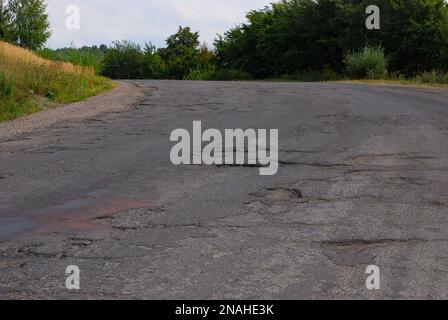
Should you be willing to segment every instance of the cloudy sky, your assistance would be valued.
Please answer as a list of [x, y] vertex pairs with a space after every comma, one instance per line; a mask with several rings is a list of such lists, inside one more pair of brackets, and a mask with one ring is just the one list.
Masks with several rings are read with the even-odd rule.
[[[176, 31], [179, 25], [192, 27], [194, 31], [200, 31], [201, 40], [211, 44], [216, 34], [224, 32], [235, 25], [245, 21], [245, 13], [253, 9], [262, 8], [273, 0], [124, 0], [46, 0], [53, 34], [47, 45], [53, 48], [70, 46], [71, 42], [76, 46], [99, 44], [104, 43], [109, 44], [115, 40], [128, 39], [142, 44], [150, 41], [158, 46], [162, 46], [165, 39]], [[69, 5], [74, 5], [80, 8], [80, 30], [69, 30], [66, 26], [66, 20], [68, 16], [66, 9]]]

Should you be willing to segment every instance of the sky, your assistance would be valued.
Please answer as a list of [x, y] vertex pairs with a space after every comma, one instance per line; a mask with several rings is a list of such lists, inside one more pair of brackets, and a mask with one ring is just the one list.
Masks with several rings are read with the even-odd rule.
[[[221, 34], [238, 24], [246, 21], [245, 16], [250, 10], [263, 8], [273, 0], [124, 0], [45, 0], [52, 30], [52, 35], [46, 45], [51, 48], [67, 47], [71, 45], [78, 47], [89, 45], [110, 44], [116, 40], [130, 40], [143, 44], [150, 41], [158, 47], [164, 46], [164, 40], [170, 35], [176, 32], [179, 26], [190, 26], [193, 31], [199, 31], [201, 42], [206, 42], [211, 46], [217, 34]], [[80, 29], [68, 29], [66, 25], [66, 19], [73, 16], [66, 13], [67, 6], [74, 6], [79, 7]]]

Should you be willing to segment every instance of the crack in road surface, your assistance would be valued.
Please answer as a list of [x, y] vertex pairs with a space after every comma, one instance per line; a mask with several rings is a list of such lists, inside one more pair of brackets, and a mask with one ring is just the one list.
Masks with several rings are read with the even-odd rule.
[[[124, 81], [112, 92], [85, 102], [45, 111], [26, 118], [0, 124], [0, 298], [97, 298], [220, 299], [448, 298], [448, 240], [448, 168], [448, 100], [446, 91], [397, 87], [328, 83]], [[222, 129], [279, 129], [279, 173], [271, 178], [257, 175], [258, 165], [224, 166], [173, 166], [170, 161], [170, 133], [177, 128], [188, 128], [199, 119], [206, 127]], [[81, 268], [81, 290], [75, 293], [64, 289], [66, 266], [75, 264]], [[366, 268], [371, 264], [381, 268], [381, 291], [365, 290]]]

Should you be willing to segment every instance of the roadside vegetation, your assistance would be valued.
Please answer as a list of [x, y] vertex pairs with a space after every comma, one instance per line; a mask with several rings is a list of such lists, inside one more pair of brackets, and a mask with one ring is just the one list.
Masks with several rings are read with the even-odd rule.
[[[165, 47], [157, 48], [150, 44], [144, 47], [128, 41], [117, 42], [105, 52], [101, 70], [104, 75], [115, 78], [179, 79], [192, 80], [250, 80], [317, 81], [359, 79], [372, 81], [385, 80], [406, 83], [444, 84], [448, 76], [448, 5], [442, 0], [285, 0], [247, 14], [247, 22], [237, 26], [217, 37], [211, 48], [199, 42], [199, 34], [188, 27], [180, 27], [175, 34], [167, 38]], [[368, 30], [365, 26], [366, 16], [365, 9], [372, 4], [381, 8], [381, 30]]]
[[7, 120], [26, 115], [57, 103], [68, 103], [82, 100], [86, 98], [100, 93], [113, 87], [113, 82], [106, 78], [95, 75], [93, 68], [77, 66], [67, 62], [60, 62], [47, 60], [40, 57], [28, 50], [0, 41], [0, 121]]
[[[215, 43], [215, 52], [217, 65], [243, 70], [258, 79], [272, 78], [332, 80], [339, 78], [346, 79], [387, 79], [396, 77], [410, 81], [414, 79], [428, 79], [428, 72], [438, 74], [437, 79], [443, 79], [448, 69], [448, 8], [444, 0], [357, 0], [321, 0], [317, 1], [299, 0], [291, 0], [273, 4], [261, 10], [252, 11], [247, 16], [249, 22], [235, 27], [218, 38]], [[377, 5], [381, 10], [381, 30], [368, 30], [365, 26], [366, 15], [365, 10], [370, 5]]]
[[108, 46], [104, 45], [89, 47], [85, 46], [81, 48], [62, 48], [53, 50], [48, 48], [41, 49], [36, 52], [39, 56], [50, 60], [61, 61], [69, 62], [76, 65], [89, 67], [93, 67], [97, 74], [101, 74], [104, 57], [108, 50]]
[[[59, 51], [41, 50], [51, 34], [44, 1], [40, 0], [0, 0], [0, 121], [13, 119], [22, 116], [62, 103], [76, 102], [98, 94], [111, 88], [115, 85], [111, 80], [95, 74], [95, 66], [101, 65], [95, 50], [80, 51], [82, 56], [76, 51]], [[66, 61], [76, 60], [76, 65]], [[39, 51], [42, 55], [37, 55], [34, 51]], [[43, 56], [53, 60], [46, 59]]]
[[205, 44], [200, 45], [199, 38], [199, 33], [191, 31], [189, 27], [179, 27], [178, 31], [166, 40], [166, 47], [162, 48], [157, 48], [150, 43], [143, 48], [138, 44], [127, 41], [118, 41], [106, 52], [102, 66], [102, 74], [108, 77], [123, 79], [162, 79], [207, 80], [245, 80], [253, 78], [250, 74], [238, 69], [223, 68], [218, 68], [216, 64], [214, 52]]
[[[176, 33], [168, 37], [164, 47], [157, 48], [149, 42], [144, 46], [128, 41], [117, 41], [109, 47], [105, 45], [79, 48], [41, 49], [49, 34], [43, 0], [11, 0], [9, 5], [1, 5], [4, 0], [0, 0], [0, 38], [30, 49], [39, 49], [38, 54], [47, 59], [70, 62], [76, 65], [94, 68], [96, 73], [112, 78], [211, 80], [250, 80], [319, 81], [358, 79], [373, 81], [385, 80], [406, 83], [446, 84], [448, 76], [448, 4], [442, 0], [285, 0], [248, 13], [247, 22], [236, 26], [216, 38], [212, 46], [199, 43], [199, 34], [188, 27], [180, 27]], [[377, 5], [381, 11], [380, 30], [369, 30], [364, 26], [367, 16], [365, 10], [369, 5]], [[13, 26], [22, 24], [26, 17], [36, 25], [36, 35], [30, 38], [23, 28]], [[25, 3], [29, 8], [24, 11]]]

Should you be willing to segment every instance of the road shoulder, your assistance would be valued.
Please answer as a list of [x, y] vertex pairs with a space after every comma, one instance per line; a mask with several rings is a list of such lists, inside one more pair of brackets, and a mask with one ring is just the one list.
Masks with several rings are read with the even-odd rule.
[[37, 129], [50, 126], [61, 121], [79, 119], [83, 119], [96, 116], [101, 113], [122, 111], [128, 109], [140, 99], [150, 88], [143, 87], [131, 81], [117, 81], [117, 87], [110, 91], [101, 95], [93, 97], [81, 102], [63, 105], [57, 108], [47, 109], [37, 113], [21, 118], [0, 123], [0, 140], [8, 140], [18, 135], [28, 133]]

